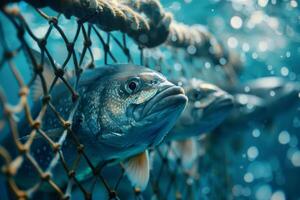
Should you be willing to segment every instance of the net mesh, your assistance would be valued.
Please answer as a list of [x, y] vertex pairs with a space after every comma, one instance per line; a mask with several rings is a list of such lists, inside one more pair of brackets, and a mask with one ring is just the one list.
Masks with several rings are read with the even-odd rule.
[[[154, 197], [158, 199], [198, 199], [201, 193], [200, 173], [210, 163], [205, 161], [206, 157], [214, 153], [208, 154], [204, 158], [200, 152], [194, 164], [192, 171], [188, 171], [183, 167], [181, 157], [175, 154], [171, 143], [165, 143], [150, 152], [153, 160], [149, 186], [144, 192], [130, 186], [124, 172], [124, 168], [121, 163], [114, 166], [94, 166], [86, 154], [85, 149], [71, 129], [72, 122], [78, 102], [78, 96], [77, 87], [80, 76], [84, 70], [93, 68], [100, 63], [108, 64], [121, 62], [136, 63], [148, 66], [164, 73], [173, 74], [177, 71], [170, 67], [174, 62], [178, 63], [191, 62], [191, 59], [207, 57], [211, 59], [214, 64], [219, 64], [222, 59], [230, 60], [229, 56], [211, 34], [204, 29], [196, 26], [192, 28], [176, 22], [171, 23], [171, 18], [169, 14], [164, 12], [158, 1], [141, 1], [146, 4], [129, 1], [118, 3], [114, 1], [73, 1], [74, 5], [63, 6], [58, 7], [57, 3], [33, 1], [28, 1], [33, 7], [26, 13], [14, 6], [3, 6], [8, 2], [4, 1], [1, 9], [0, 34], [1, 55], [0, 60], [0, 70], [9, 70], [17, 83], [18, 101], [13, 103], [9, 98], [14, 92], [0, 88], [0, 97], [1, 111], [0, 128], [2, 136], [8, 130], [15, 146], [16, 156], [11, 155], [6, 148], [0, 146], [0, 155], [3, 162], [1, 170], [9, 187], [11, 198], [24, 199], [29, 199], [42, 194], [41, 185], [46, 184], [52, 188], [52, 195], [62, 199], [67, 199], [80, 196], [85, 199], [91, 199], [101, 195], [108, 199], [128, 199], [128, 197], [139, 199]], [[67, 116], [62, 116], [51, 99], [51, 93], [56, 82], [63, 82], [71, 95], [72, 108]], [[44, 171], [30, 152], [31, 144], [38, 135], [44, 139], [53, 150], [53, 156], [49, 165]], [[40, 178], [33, 186], [25, 190], [19, 187], [15, 180], [16, 173], [25, 161], [30, 162], [34, 167]], [[46, 110], [51, 110], [64, 131], [58, 140], [52, 140], [41, 126]], [[41, 81], [43, 94], [41, 98], [42, 106], [36, 118], [32, 116], [31, 110], [30, 89], [37, 79]], [[72, 165], [68, 165], [64, 159], [62, 152], [62, 145], [68, 133], [77, 147], [77, 157]], [[56, 184], [50, 173], [57, 164], [61, 163], [69, 179], [67, 185], [63, 188]], [[92, 179], [83, 183], [76, 178], [76, 169], [80, 162], [86, 162], [94, 175]], [[25, 118], [31, 129], [25, 142], [20, 140], [24, 133], [20, 133], [18, 129], [19, 122], [17, 118], [21, 114], [25, 114]], [[43, 34], [37, 32], [28, 18], [29, 13], [43, 20]], [[46, 79], [43, 74], [46, 59], [50, 61], [54, 78], [51, 83], [47, 83]], [[57, 56], [52, 47], [64, 48], [66, 55], [61, 61], [61, 66], [56, 63]], [[185, 54], [183, 60], [177, 57], [177, 48], [190, 49], [191, 53]], [[69, 82], [67, 71], [71, 71], [77, 77], [74, 84]], [[59, 13], [47, 10], [50, 14], [38, 9], [46, 4]], [[37, 59], [32, 51], [32, 45], [38, 48], [42, 58]], [[234, 64], [223, 68], [226, 74], [234, 69]], [[163, 51], [171, 51], [172, 55], [169, 59], [165, 58]], [[76, 3], [82, 6], [88, 5], [84, 11], [76, 12], [80, 7]], [[31, 68], [19, 59], [30, 60]], [[24, 76], [26, 70], [31, 72], [30, 78]], [[72, 26], [72, 34], [65, 32]], [[181, 68], [179, 73], [189, 75]], [[167, 157], [173, 151], [173, 160]], [[115, 178], [109, 178], [110, 174], [115, 174]], [[166, 32], [167, 36], [157, 37]], [[151, 50], [145, 48], [159, 46]], [[204, 143], [201, 138], [197, 143]], [[67, 19], [72, 16], [78, 19]], [[14, 33], [7, 31], [13, 29]]]

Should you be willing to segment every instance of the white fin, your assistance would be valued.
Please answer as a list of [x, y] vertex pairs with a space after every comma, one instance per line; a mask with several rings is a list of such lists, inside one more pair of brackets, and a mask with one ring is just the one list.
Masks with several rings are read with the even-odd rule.
[[148, 151], [146, 151], [142, 153], [128, 159], [124, 164], [126, 174], [131, 183], [132, 183], [133, 187], [139, 188], [140, 190], [144, 190], [146, 187], [148, 183], [149, 179], [149, 170], [150, 172], [149, 165], [149, 160]]
[[195, 139], [193, 138], [191, 138], [189, 139], [177, 141], [172, 142], [171, 146], [173, 151], [175, 152], [173, 153], [181, 158], [182, 165], [185, 170], [186, 170], [190, 169], [193, 165], [197, 157], [197, 144]]

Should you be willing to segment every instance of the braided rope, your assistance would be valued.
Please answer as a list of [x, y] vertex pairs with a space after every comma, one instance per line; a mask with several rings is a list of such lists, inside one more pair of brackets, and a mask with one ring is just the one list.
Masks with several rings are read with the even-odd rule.
[[[103, 30], [107, 32], [115, 31], [119, 31], [128, 35], [136, 41], [141, 48], [145, 47], [150, 48], [158, 46], [164, 43], [174, 48], [179, 48], [187, 50], [188, 47], [193, 47], [196, 51], [190, 56], [210, 59], [214, 64], [222, 66], [226, 65], [226, 70], [229, 77], [234, 78], [236, 69], [240, 67], [241, 63], [239, 58], [226, 50], [208, 30], [202, 26], [198, 25], [188, 26], [173, 20], [172, 15], [164, 10], [161, 4], [158, 0], [77, 0], [63, 0], [57, 1], [45, 0], [41, 1], [33, 0], [24, 0], [36, 8], [48, 6], [60, 13], [63, 13], [68, 19], [72, 16], [85, 20], [90, 23], [96, 25]], [[15, 2], [21, 0], [7, 0], [2, 3]], [[223, 57], [223, 62], [220, 61]]]

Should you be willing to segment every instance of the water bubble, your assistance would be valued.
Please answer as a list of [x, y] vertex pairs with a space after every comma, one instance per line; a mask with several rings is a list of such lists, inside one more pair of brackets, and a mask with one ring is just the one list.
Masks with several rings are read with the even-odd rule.
[[250, 87], [249, 86], [245, 86], [244, 89], [245, 92], [249, 92], [250, 91]]
[[235, 29], [240, 29], [242, 27], [243, 23], [242, 19], [238, 16], [233, 16], [230, 21], [231, 26]]
[[204, 194], [208, 194], [210, 192], [210, 188], [208, 187], [203, 187], [202, 192]]
[[225, 65], [227, 62], [227, 60], [226, 59], [222, 57], [222, 59], [221, 57], [219, 61], [221, 65]]
[[238, 40], [234, 37], [229, 37], [227, 41], [228, 46], [231, 48], [236, 48], [238, 45]]
[[275, 91], [271, 90], [270, 93], [271, 98], [272, 97], [276, 95]]
[[254, 129], [252, 132], [252, 136], [256, 138], [260, 136], [261, 133], [259, 129]]
[[268, 43], [265, 41], [260, 41], [258, 45], [258, 47], [261, 52], [265, 52], [268, 48]]
[[194, 45], [189, 45], [187, 49], [187, 52], [192, 55], [194, 55], [195, 54], [197, 50]]
[[268, 65], [267, 67], [269, 71], [273, 70], [273, 66], [272, 65]]
[[248, 172], [244, 175], [244, 181], [248, 183], [249, 183], [253, 182], [254, 178], [252, 173]]
[[247, 43], [243, 43], [242, 48], [244, 52], [248, 52], [250, 49], [250, 45]]
[[282, 67], [280, 71], [283, 77], [284, 76], [288, 76], [289, 72], [289, 69], [288, 68], [284, 66], [285, 67]]
[[178, 39], [176, 35], [172, 35], [171, 37], [171, 41], [176, 42]]
[[277, 18], [273, 17], [269, 17], [267, 22], [270, 27], [274, 30], [277, 31], [277, 30], [279, 26], [279, 22]]
[[290, 6], [294, 8], [296, 8], [298, 5], [297, 1], [293, 0], [290, 1]]
[[252, 146], [250, 147], [249, 147], [247, 151], [247, 155], [249, 160], [253, 160], [256, 159], [259, 154], [259, 152], [257, 148], [258, 147]]
[[244, 189], [243, 187], [242, 193], [245, 197], [246, 195], [246, 197], [251, 195], [251, 189], [249, 187], [245, 187]]
[[258, 5], [261, 7], [266, 7], [268, 3], [268, 0], [258, 0]]
[[232, 192], [234, 196], [240, 196], [242, 192], [242, 188], [243, 189], [241, 185], [234, 185], [232, 189]]
[[232, 2], [232, 8], [237, 11], [241, 11], [243, 9], [243, 5], [245, 5], [251, 2], [248, 1], [250, 0], [244, 0], [240, 1], [242, 0], [236, 0], [238, 1], [234, 0]]
[[285, 200], [286, 199], [285, 196], [284, 192], [279, 190], [277, 191], [276, 191], [272, 194], [271, 199], [272, 200]]
[[253, 54], [252, 52], [252, 57], [253, 59], [257, 59], [258, 57], [257, 53], [255, 51]]
[[291, 160], [292, 164], [296, 167], [300, 167], [300, 151], [299, 150], [295, 152], [292, 154]]
[[286, 131], [281, 131], [278, 136], [279, 143], [284, 144], [288, 144], [290, 141], [290, 134]]
[[247, 24], [247, 27], [251, 29], [255, 27], [256, 25], [260, 23], [265, 19], [265, 16], [264, 12], [260, 11], [257, 11], [253, 12]]
[[250, 172], [256, 180], [257, 179], [264, 178], [264, 179], [268, 179], [268, 180], [272, 179], [272, 173], [273, 167], [269, 162], [263, 161], [255, 161], [251, 163], [250, 163], [248, 167], [248, 172]]
[[261, 186], [257, 189], [257, 190], [255, 194], [256, 199], [259, 200], [269, 200], [271, 198], [272, 192], [271, 187], [268, 185], [263, 185]]
[[176, 63], [175, 62], [174, 67], [176, 71], [181, 71], [182, 69], [182, 65], [180, 63]]
[[248, 110], [250, 110], [254, 108], [254, 105], [252, 104], [247, 104], [246, 106]]
[[204, 66], [206, 66], [204, 67], [208, 69], [212, 66], [211, 65], [209, 62], [205, 62]]

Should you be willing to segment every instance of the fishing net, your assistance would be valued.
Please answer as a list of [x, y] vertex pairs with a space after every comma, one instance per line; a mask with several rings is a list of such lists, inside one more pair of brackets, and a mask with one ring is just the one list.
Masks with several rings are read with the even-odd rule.
[[[155, 149], [151, 149], [150, 156], [154, 155], [150, 183], [145, 192], [141, 192], [138, 188], [131, 187], [125, 175], [122, 163], [114, 166], [94, 166], [85, 153], [85, 149], [71, 129], [71, 124], [78, 101], [77, 87], [80, 76], [87, 69], [91, 69], [104, 64], [122, 63], [132, 63], [144, 65], [174, 77], [183, 75], [189, 77], [190, 71], [185, 71], [186, 66], [193, 70], [204, 70], [197, 64], [197, 59], [208, 60], [214, 68], [210, 70], [223, 76], [225, 82], [233, 83], [240, 64], [205, 27], [199, 25], [189, 26], [175, 21], [170, 13], [165, 11], [161, 4], [157, 0], [135, 1], [92, 0], [46, 1], [29, 0], [15, 4], [8, 4], [16, 1], [5, 0], [1, 1], [0, 42], [0, 71], [8, 71], [16, 84], [12, 89], [0, 88], [0, 95], [1, 113], [0, 126], [1, 136], [8, 132], [14, 143], [19, 156], [13, 158], [4, 147], [0, 146], [0, 155], [3, 162], [1, 172], [8, 186], [10, 198], [27, 199], [44, 195], [40, 188], [42, 183], [47, 183], [52, 189], [52, 193], [43, 196], [51, 199], [55, 198], [68, 199], [91, 199], [95, 198], [118, 199], [134, 198], [139, 199], [149, 199], [154, 197], [158, 199], [198, 199], [203, 191], [199, 172], [207, 170], [205, 157], [200, 152], [194, 164], [193, 173], [185, 170], [182, 164], [181, 157], [174, 154], [171, 162], [168, 156], [173, 147], [170, 143], [165, 143]], [[73, 108], [67, 117], [62, 116], [51, 99], [51, 93], [56, 82], [63, 82], [70, 92]], [[54, 153], [49, 166], [44, 170], [38, 165], [30, 151], [31, 145], [38, 134], [49, 144]], [[31, 188], [24, 190], [17, 185], [14, 178], [18, 170], [26, 160], [29, 161], [40, 176], [40, 181], [36, 182]], [[61, 127], [65, 130], [59, 139], [54, 142], [40, 126], [47, 108], [51, 110], [59, 121]], [[77, 158], [72, 165], [67, 165], [62, 155], [62, 145], [67, 134], [70, 134], [77, 148]], [[42, 106], [36, 118], [31, 115], [31, 88], [36, 80], [41, 81], [43, 94], [40, 99]], [[51, 170], [60, 162], [69, 178], [68, 184], [63, 188], [59, 187], [51, 176]], [[80, 162], [86, 162], [94, 174], [94, 178], [87, 183], [82, 183], [76, 179], [76, 168]], [[18, 117], [23, 115], [31, 128], [28, 139], [24, 142], [19, 140], [20, 134], [17, 127], [19, 122]], [[55, 77], [51, 83], [47, 83], [43, 73], [45, 61], [49, 60]], [[67, 70], [77, 77], [74, 84], [69, 82]], [[34, 55], [32, 46], [41, 53], [41, 58], [37, 59]], [[117, 177], [110, 180], [106, 174], [113, 174]], [[11, 96], [17, 96], [17, 102], [10, 99]], [[197, 143], [203, 143], [203, 139], [198, 139]], [[26, 72], [32, 76], [25, 76]]]

